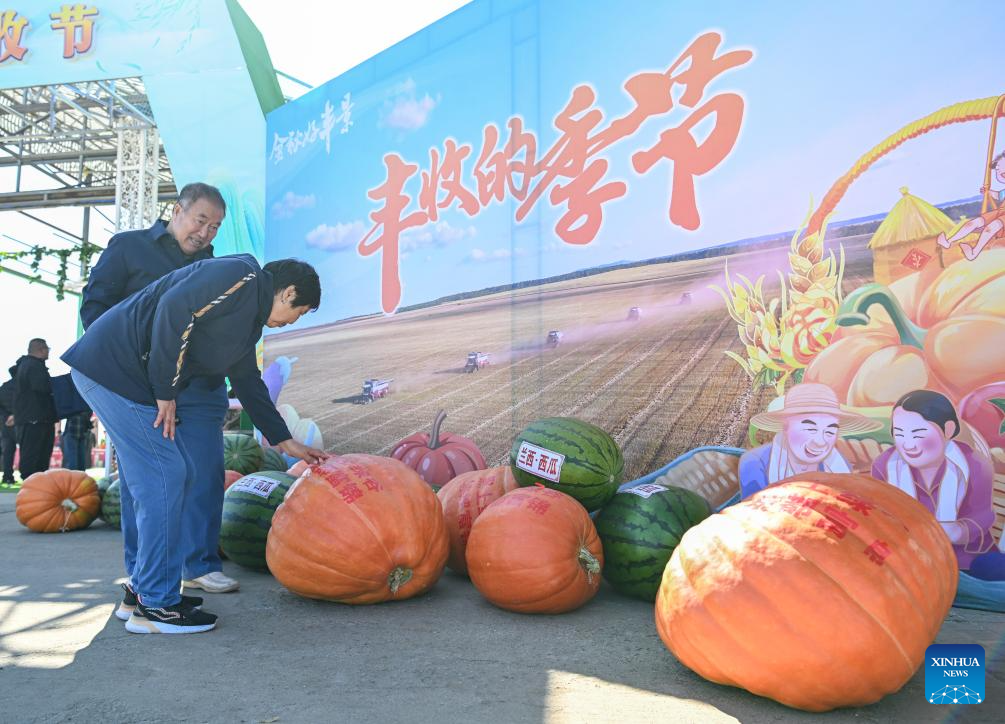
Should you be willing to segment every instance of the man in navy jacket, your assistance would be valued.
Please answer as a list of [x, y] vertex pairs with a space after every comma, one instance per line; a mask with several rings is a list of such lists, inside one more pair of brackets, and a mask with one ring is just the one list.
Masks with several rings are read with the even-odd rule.
[[237, 255], [197, 262], [164, 276], [103, 314], [61, 358], [70, 366], [77, 389], [106, 426], [117, 450], [121, 468], [129, 481], [137, 527], [137, 556], [131, 579], [137, 599], [125, 625], [134, 633], [193, 633], [213, 629], [217, 618], [196, 608], [201, 600], [179, 595], [184, 555], [182, 508], [202, 460], [191, 455], [188, 439], [180, 434], [189, 421], [178, 401], [193, 382], [201, 378], [226, 375], [256, 427], [284, 453], [315, 463], [325, 458], [324, 452], [296, 442], [273, 404], [256, 363], [256, 345], [264, 326], [283, 327], [320, 305], [320, 283], [316, 272], [308, 264], [294, 260], [273, 261], [262, 268], [251, 255]]
[[[183, 187], [167, 224], [159, 220], [150, 229], [124, 232], [114, 235], [91, 272], [79, 312], [85, 331], [103, 314], [126, 298], [169, 273], [213, 256], [212, 242], [225, 216], [226, 204], [218, 189], [204, 183], [192, 183]], [[180, 434], [187, 439], [190, 454], [202, 461], [187, 500], [183, 521], [185, 553], [184, 575], [186, 585], [216, 592], [237, 590], [239, 583], [223, 573], [218, 547], [223, 491], [223, 455], [221, 430], [228, 405], [223, 377], [217, 376], [193, 380], [177, 403], [185, 413], [187, 424]], [[125, 565], [127, 576], [131, 577], [136, 557], [136, 527], [132, 512], [128, 480], [120, 474]], [[126, 583], [126, 607], [119, 616], [126, 617], [132, 594]]]

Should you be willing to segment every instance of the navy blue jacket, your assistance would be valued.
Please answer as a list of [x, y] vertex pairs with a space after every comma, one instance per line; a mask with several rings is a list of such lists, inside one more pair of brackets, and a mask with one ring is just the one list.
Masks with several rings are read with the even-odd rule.
[[25, 355], [18, 359], [17, 365], [13, 400], [14, 408], [15, 424], [19, 425], [33, 423], [55, 423], [58, 419], [53, 396], [51, 378], [44, 360], [29, 355]]
[[150, 229], [121, 232], [113, 236], [89, 275], [89, 280], [83, 291], [80, 312], [81, 322], [85, 330], [100, 316], [117, 304], [154, 281], [173, 271], [198, 261], [213, 257], [213, 250], [211, 245], [191, 256], [186, 256], [180, 249], [176, 240], [167, 230], [165, 223], [159, 220]]
[[100, 316], [60, 359], [101, 385], [134, 402], [155, 406], [157, 400], [174, 400], [194, 377], [226, 375], [252, 421], [273, 445], [293, 438], [271, 400], [256, 361], [256, 345], [271, 311], [274, 295], [272, 278], [251, 255], [242, 254], [195, 262], [160, 278]]

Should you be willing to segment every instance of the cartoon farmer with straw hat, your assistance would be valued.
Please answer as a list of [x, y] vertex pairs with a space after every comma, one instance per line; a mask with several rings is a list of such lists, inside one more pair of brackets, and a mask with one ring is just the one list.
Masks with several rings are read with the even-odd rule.
[[773, 483], [796, 474], [813, 471], [851, 473], [851, 467], [834, 447], [839, 435], [871, 432], [882, 427], [882, 422], [842, 408], [834, 391], [826, 385], [814, 383], [799, 383], [790, 388], [777, 409], [772, 409], [754, 416], [750, 421], [760, 429], [776, 433], [771, 443], [755, 448], [744, 453], [739, 462], [739, 474], [742, 498], [746, 498]]

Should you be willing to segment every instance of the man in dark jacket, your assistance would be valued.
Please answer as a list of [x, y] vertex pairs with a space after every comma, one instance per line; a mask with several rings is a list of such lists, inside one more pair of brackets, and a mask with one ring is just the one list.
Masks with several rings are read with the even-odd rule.
[[[213, 256], [212, 242], [226, 213], [226, 204], [218, 189], [204, 183], [192, 183], [183, 187], [167, 224], [160, 220], [147, 230], [129, 231], [114, 235], [91, 273], [83, 294], [80, 316], [85, 330], [112, 307], [167, 274]], [[218, 551], [223, 489], [223, 451], [222, 430], [228, 405], [223, 377], [215, 376], [193, 380], [177, 401], [187, 423], [179, 433], [186, 441], [189, 454], [198, 461], [196, 479], [186, 499], [183, 526], [188, 532], [184, 537], [185, 544], [191, 547], [185, 551], [184, 577], [187, 585], [213, 592], [233, 591], [239, 587], [238, 581], [224, 574]], [[131, 576], [136, 556], [136, 524], [132, 514], [131, 495], [128, 480], [120, 475], [125, 565], [127, 576]]]
[[10, 379], [0, 385], [0, 455], [2, 455], [2, 482], [6, 484], [14, 484], [13, 472], [14, 468], [13, 464], [17, 445], [16, 440], [14, 410], [14, 397], [15, 377], [17, 370], [17, 365], [9, 367]]
[[18, 444], [20, 448], [19, 472], [22, 480], [26, 480], [31, 474], [48, 469], [54, 445], [55, 429], [57, 418], [50, 376], [45, 363], [49, 355], [49, 347], [44, 339], [36, 338], [29, 341], [28, 354], [18, 359], [14, 390], [14, 414]]
[[129, 481], [137, 527], [137, 556], [131, 576], [135, 595], [125, 628], [133, 633], [196, 633], [214, 628], [217, 618], [194, 607], [202, 599], [183, 598], [179, 593], [186, 544], [182, 516], [183, 503], [203, 461], [190, 454], [188, 439], [180, 433], [191, 421], [178, 401], [190, 384], [198, 378], [226, 375], [255, 425], [284, 453], [315, 463], [325, 458], [324, 452], [296, 443], [272, 402], [257, 365], [255, 348], [264, 326], [283, 327], [320, 304], [320, 281], [311, 266], [295, 260], [274, 261], [262, 268], [250, 254], [199, 261], [163, 277], [107, 312], [63, 355], [79, 392], [101, 419], [115, 445], [122, 471]]

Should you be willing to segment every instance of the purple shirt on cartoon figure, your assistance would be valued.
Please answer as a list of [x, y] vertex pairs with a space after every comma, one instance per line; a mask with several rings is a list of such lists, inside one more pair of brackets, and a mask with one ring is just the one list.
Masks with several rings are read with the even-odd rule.
[[988, 461], [964, 443], [950, 442], [945, 447], [945, 456], [930, 486], [925, 485], [921, 472], [909, 464], [893, 446], [884, 452], [873, 462], [872, 473], [873, 477], [893, 484], [923, 504], [942, 523], [958, 522], [966, 530], [964, 539], [953, 544], [961, 570], [968, 570], [975, 557], [993, 549], [994, 545], [991, 529], [995, 518], [992, 503], [993, 471]]

